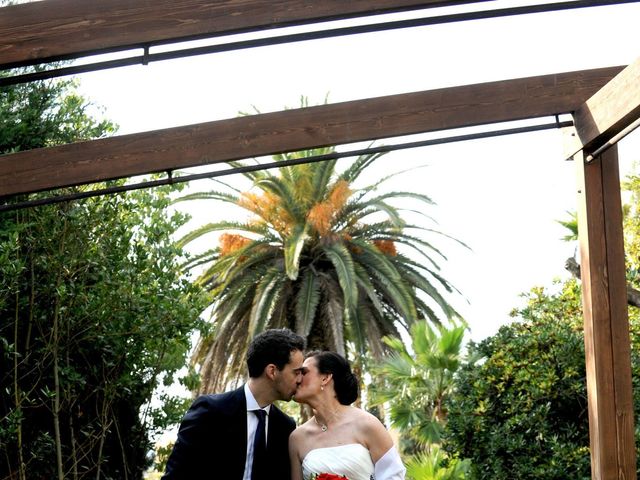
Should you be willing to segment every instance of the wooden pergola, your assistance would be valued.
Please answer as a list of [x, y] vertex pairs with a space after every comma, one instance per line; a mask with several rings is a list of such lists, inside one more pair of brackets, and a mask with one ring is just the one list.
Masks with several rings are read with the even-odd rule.
[[[579, 175], [578, 203], [592, 472], [593, 479], [636, 479], [636, 469], [630, 353], [619, 175], [616, 141], [638, 124], [640, 117], [640, 59], [631, 65], [516, 79], [388, 96], [231, 119], [0, 155], [0, 196], [9, 196], [155, 172], [311, 148], [529, 118], [572, 114], [575, 127], [573, 151]], [[320, 3], [301, 0], [157, 0], [151, 3], [143, 0], [50, 0], [0, 8], [0, 69], [141, 47], [194, 39], [391, 12], [485, 1], [481, 0], [438, 1], [434, 0], [324, 0]]]

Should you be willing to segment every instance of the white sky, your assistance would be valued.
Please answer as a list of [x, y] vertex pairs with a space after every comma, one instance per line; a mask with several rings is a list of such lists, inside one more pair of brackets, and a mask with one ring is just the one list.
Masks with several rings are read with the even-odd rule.
[[[263, 112], [298, 106], [301, 94], [309, 97], [311, 104], [322, 103], [328, 92], [330, 103], [420, 90], [632, 63], [640, 54], [640, 44], [637, 27], [640, 20], [640, 3], [426, 27], [224, 53], [80, 75], [82, 94], [106, 108], [105, 115], [120, 125], [120, 134], [137, 132], [234, 117], [238, 111], [249, 111], [253, 104]], [[394, 188], [428, 193], [439, 205], [429, 212], [437, 219], [441, 230], [467, 243], [473, 251], [456, 248], [452, 243], [441, 244], [450, 259], [443, 267], [444, 275], [460, 289], [468, 301], [454, 301], [470, 324], [472, 339], [481, 340], [509, 321], [508, 311], [520, 303], [519, 294], [536, 285], [550, 286], [554, 277], [567, 277], [563, 264], [575, 247], [559, 240], [566, 232], [555, 220], [567, 218], [566, 212], [575, 210], [575, 165], [564, 160], [561, 134], [554, 130], [391, 153], [379, 163], [373, 177], [415, 165], [429, 166], [399, 178]], [[640, 159], [640, 139], [637, 132], [620, 143], [621, 169]], [[410, 16], [429, 16], [463, 10], [524, 5], [519, 0], [445, 9], [430, 9]], [[211, 210], [193, 211], [196, 221], [202, 221]], [[193, 183], [194, 188], [208, 188], [206, 181]]]

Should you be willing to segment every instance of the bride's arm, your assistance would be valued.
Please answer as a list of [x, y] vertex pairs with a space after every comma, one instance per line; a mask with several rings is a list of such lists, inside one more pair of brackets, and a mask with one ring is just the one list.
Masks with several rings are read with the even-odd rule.
[[406, 471], [406, 470], [398, 453], [394, 445], [374, 464], [374, 475], [377, 480], [404, 480]]
[[374, 465], [374, 475], [377, 480], [404, 480], [406, 470], [389, 434], [384, 425], [378, 419], [371, 415], [366, 423], [367, 434], [369, 440], [368, 446]]
[[289, 453], [291, 468], [291, 480], [303, 480], [302, 470], [298, 447], [298, 443], [296, 439], [295, 431], [289, 436]]

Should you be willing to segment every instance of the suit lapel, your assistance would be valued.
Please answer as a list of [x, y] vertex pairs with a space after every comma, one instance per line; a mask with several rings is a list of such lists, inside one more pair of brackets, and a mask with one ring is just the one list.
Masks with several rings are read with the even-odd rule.
[[[243, 387], [234, 391], [230, 404], [229, 417], [228, 421], [230, 426], [227, 438], [223, 441], [229, 446], [227, 451], [228, 457], [224, 460], [229, 462], [229, 464], [234, 466], [234, 470], [237, 474], [237, 478], [241, 478], [243, 473], [246, 460], [247, 440], [247, 423], [246, 402]], [[236, 478], [235, 474], [232, 478]]]
[[267, 451], [271, 451], [273, 447], [272, 446], [276, 445], [278, 441], [281, 441], [282, 431], [282, 412], [278, 410], [273, 403], [270, 409], [269, 420], [269, 425], [267, 437]]

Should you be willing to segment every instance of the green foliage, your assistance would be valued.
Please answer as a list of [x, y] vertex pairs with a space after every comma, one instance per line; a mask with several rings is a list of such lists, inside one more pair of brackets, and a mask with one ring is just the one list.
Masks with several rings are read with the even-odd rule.
[[[398, 325], [406, 329], [417, 320], [427, 319], [435, 323], [458, 316], [446, 298], [454, 289], [439, 273], [439, 262], [445, 258], [432, 241], [443, 234], [422, 225], [409, 224], [401, 218], [404, 210], [398, 202], [408, 198], [429, 209], [433, 203], [427, 196], [410, 192], [378, 192], [381, 182], [360, 188], [354, 184], [365, 169], [382, 156], [377, 154], [360, 156], [340, 171], [335, 160], [284, 167], [275, 170], [245, 173], [252, 186], [245, 192], [221, 182], [219, 190], [188, 195], [179, 200], [209, 200], [231, 206], [247, 220], [213, 222], [185, 235], [183, 244], [221, 232], [219, 246], [195, 257], [188, 267], [207, 267], [197, 281], [211, 292], [213, 333], [201, 341], [194, 361], [202, 366], [203, 391], [215, 391], [244, 374], [246, 348], [252, 336], [266, 328], [288, 327], [306, 337], [310, 348], [327, 349], [356, 356], [367, 354], [379, 357], [385, 347], [381, 340], [384, 335], [399, 337]], [[327, 148], [277, 155], [275, 162], [330, 153], [334, 148]], [[409, 257], [409, 252], [419, 252], [419, 262]], [[234, 167], [243, 166], [243, 162], [229, 162]]]
[[371, 368], [373, 380], [369, 387], [369, 401], [371, 405], [387, 405], [392, 426], [401, 432], [401, 449], [408, 457], [406, 461], [409, 479], [432, 479], [450, 480], [463, 479], [469, 467], [469, 462], [447, 456], [439, 447], [447, 417], [445, 402], [453, 387], [454, 376], [461, 362], [461, 352], [465, 326], [454, 324], [450, 326], [440, 325], [433, 327], [426, 320], [413, 323], [410, 330], [411, 343], [410, 351], [401, 339], [387, 336], [383, 339], [391, 352]]
[[[176, 261], [182, 252], [171, 243], [170, 236], [183, 221], [179, 214], [169, 218], [164, 210], [169, 201], [166, 190], [88, 200], [71, 206], [38, 208], [3, 217], [1, 231], [19, 231], [2, 242], [3, 247], [14, 251], [15, 260], [1, 265], [2, 277], [11, 279], [0, 303], [0, 335], [9, 349], [3, 360], [1, 386], [8, 394], [2, 406], [2, 415], [20, 412], [23, 417], [21, 425], [0, 423], [0, 429], [6, 436], [6, 458], [0, 459], [0, 469], [5, 472], [18, 469], [17, 460], [21, 450], [28, 471], [37, 471], [34, 462], [40, 457], [49, 459], [40, 471], [48, 478], [54, 477], [53, 413], [58, 416], [64, 471], [78, 470], [93, 476], [99, 468], [104, 478], [121, 478], [138, 475], [146, 465], [150, 434], [178, 420], [185, 406], [165, 397], [163, 409], [144, 411], [162, 375], [172, 374], [184, 365], [190, 345], [190, 332], [198, 326], [198, 316], [203, 304], [197, 288], [180, 276]], [[22, 432], [18, 439], [16, 427]], [[18, 274], [7, 275], [8, 270]]]
[[386, 356], [373, 370], [374, 381], [371, 390], [371, 402], [375, 405], [388, 403], [391, 423], [402, 432], [405, 441], [410, 438], [421, 447], [441, 441], [442, 430], [446, 421], [447, 414], [444, 402], [453, 387], [453, 379], [462, 359], [461, 352], [465, 327], [440, 325], [433, 327], [424, 320], [411, 325], [411, 354], [401, 339], [389, 337], [383, 339], [390, 349], [390, 355]]
[[578, 223], [577, 216], [576, 212], [566, 212], [569, 216], [569, 220], [558, 220], [557, 222], [568, 230], [569, 230], [569, 233], [565, 235], [561, 240], [571, 242], [578, 240]]
[[[185, 364], [192, 330], [199, 326], [198, 315], [204, 305], [200, 290], [183, 277], [177, 263], [183, 252], [170, 239], [186, 217], [167, 213], [170, 192], [166, 188], [0, 214], [0, 422], [0, 478], [98, 478], [109, 479], [140, 478], [149, 461], [150, 435], [169, 423], [175, 423], [182, 408], [175, 399], [165, 398], [165, 407], [154, 411], [149, 405], [152, 392], [163, 378], [169, 378]], [[6, 89], [0, 91], [0, 137], [3, 151], [32, 148], [109, 133], [110, 122], [95, 122], [86, 114], [86, 103], [74, 94], [69, 83], [53, 82]]]
[[[527, 478], [536, 479], [590, 478], [589, 441], [582, 310], [579, 284], [575, 279], [559, 284], [560, 292], [551, 294], [540, 288], [533, 289], [528, 295], [528, 306], [513, 313], [521, 320], [503, 328], [496, 335], [469, 349], [482, 360], [465, 364], [456, 379], [456, 389], [449, 402], [449, 420], [445, 433], [447, 449], [473, 461], [472, 478], [487, 479]], [[627, 280], [633, 288], [639, 286], [640, 218], [640, 178], [633, 174], [622, 185], [631, 194], [629, 203], [623, 206], [623, 215], [627, 269]], [[637, 308], [629, 311], [635, 418], [640, 414], [640, 324]], [[576, 241], [578, 232], [576, 214], [571, 214], [570, 219], [560, 222], [571, 232], [563, 240]], [[640, 438], [640, 430], [636, 429], [636, 446]]]
[[[550, 294], [541, 289], [535, 289], [528, 295], [528, 305], [516, 313], [522, 320], [501, 328], [496, 335], [470, 347], [483, 361], [464, 364], [456, 380], [456, 390], [449, 400], [449, 419], [446, 429], [446, 445], [449, 450], [472, 460], [472, 478], [485, 479], [571, 479], [590, 478], [588, 420], [580, 289], [574, 279], [563, 284], [560, 293]], [[636, 418], [640, 410], [639, 381], [640, 369], [638, 323], [635, 313], [632, 317], [632, 356]]]
[[406, 461], [407, 476], [407, 480], [462, 480], [466, 479], [471, 463], [467, 460], [462, 460], [454, 458], [449, 458], [438, 446], [434, 445], [427, 451], [418, 454]]
[[[23, 84], [0, 89], [0, 154], [16, 151], [56, 145], [106, 136], [115, 130], [114, 124], [107, 120], [95, 120], [90, 114], [92, 104], [74, 92], [74, 83], [69, 81], [48, 81]], [[0, 77], [18, 73], [16, 71], [0, 72]]]
[[627, 273], [627, 282], [636, 289], [640, 288], [640, 177], [636, 175], [630, 175], [623, 183], [623, 187], [625, 191], [630, 193], [629, 203], [623, 206], [623, 221], [625, 245], [625, 258]]

